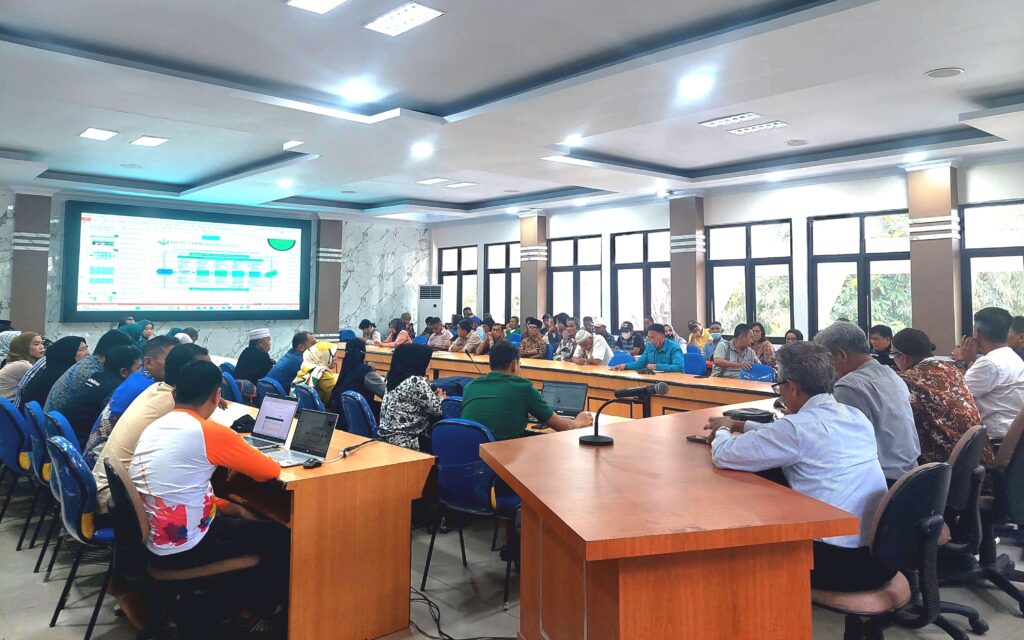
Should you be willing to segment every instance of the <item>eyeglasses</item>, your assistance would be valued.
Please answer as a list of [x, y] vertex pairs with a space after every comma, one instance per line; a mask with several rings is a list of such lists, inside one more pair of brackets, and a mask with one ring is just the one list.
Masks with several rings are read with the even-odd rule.
[[773, 392], [777, 395], [781, 395], [781, 388], [786, 384], [792, 380], [787, 378], [779, 382], [771, 385]]

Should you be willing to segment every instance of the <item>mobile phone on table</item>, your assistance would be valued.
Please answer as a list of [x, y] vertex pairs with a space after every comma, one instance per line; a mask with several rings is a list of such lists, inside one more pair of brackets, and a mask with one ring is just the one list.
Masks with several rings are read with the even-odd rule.
[[687, 441], [705, 444], [709, 443], [707, 436], [701, 435], [689, 435], [685, 437]]

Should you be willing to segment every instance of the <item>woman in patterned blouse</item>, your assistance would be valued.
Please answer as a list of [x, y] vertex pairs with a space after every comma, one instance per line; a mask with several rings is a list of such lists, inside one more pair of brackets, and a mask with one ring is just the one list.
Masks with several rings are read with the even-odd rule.
[[442, 389], [433, 390], [425, 375], [433, 352], [429, 346], [418, 344], [402, 344], [394, 350], [391, 364], [387, 377], [387, 390], [384, 396], [381, 409], [381, 420], [378, 432], [381, 439], [395, 445], [415, 450], [421, 450], [421, 436], [428, 439], [431, 426], [442, 417], [441, 402], [446, 396]]
[[751, 345], [761, 364], [775, 367], [775, 356], [774, 347], [768, 339], [764, 325], [759, 322], [755, 322], [750, 325], [750, 334], [753, 341]]
[[[916, 329], [903, 329], [893, 337], [891, 355], [909, 389], [912, 408], [921, 448], [919, 463], [946, 462], [957, 442], [964, 433], [974, 426], [983, 424], [979, 410], [971, 393], [964, 382], [961, 372], [950, 363], [937, 360], [932, 357], [935, 348], [930, 339], [924, 332]], [[991, 445], [987, 444], [983, 456], [983, 464], [990, 464], [994, 461]]]

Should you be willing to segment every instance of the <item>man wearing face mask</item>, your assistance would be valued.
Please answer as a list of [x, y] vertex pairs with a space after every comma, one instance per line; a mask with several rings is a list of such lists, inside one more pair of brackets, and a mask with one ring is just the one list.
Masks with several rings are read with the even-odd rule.
[[715, 351], [722, 339], [722, 327], [721, 323], [717, 321], [712, 321], [708, 327], [710, 334], [711, 340], [704, 346], [703, 351], [705, 360], [709, 361], [713, 361]]
[[633, 332], [633, 326], [631, 322], [626, 321], [621, 324], [619, 337], [614, 344], [614, 348], [624, 350], [634, 357], [640, 354], [644, 349], [646, 345], [643, 336]]

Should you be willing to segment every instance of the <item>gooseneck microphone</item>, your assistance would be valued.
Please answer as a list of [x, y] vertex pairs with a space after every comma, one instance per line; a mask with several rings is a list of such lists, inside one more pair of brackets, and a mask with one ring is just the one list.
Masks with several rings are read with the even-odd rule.
[[658, 382], [651, 385], [616, 390], [614, 394], [616, 398], [644, 398], [654, 396], [662, 396], [667, 395], [669, 388], [666, 382]]

